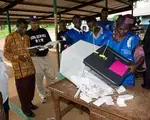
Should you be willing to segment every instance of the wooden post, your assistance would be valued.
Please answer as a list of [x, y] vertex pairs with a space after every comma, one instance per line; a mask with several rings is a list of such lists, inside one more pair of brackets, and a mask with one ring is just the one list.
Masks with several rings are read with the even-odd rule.
[[[59, 14], [59, 27], [60, 29], [61, 18], [61, 14]], [[59, 30], [61, 29], [57, 30], [60, 32]]]
[[9, 33], [11, 33], [11, 27], [10, 20], [9, 11], [7, 9], [6, 13], [7, 17], [7, 21], [8, 29]]
[[[58, 1], [54, 0], [53, 1], [54, 15], [55, 31], [55, 37], [57, 41], [58, 28], [57, 19], [57, 2]], [[56, 47], [57, 51], [57, 58], [58, 66], [58, 70], [59, 72], [60, 64], [60, 56], [59, 49], [59, 45], [58, 43]]]
[[132, 8], [131, 13], [133, 16], [133, 6], [134, 8], [133, 3], [134, 3], [133, 0], [132, 1]]
[[105, 0], [105, 7], [108, 8], [108, 0]]

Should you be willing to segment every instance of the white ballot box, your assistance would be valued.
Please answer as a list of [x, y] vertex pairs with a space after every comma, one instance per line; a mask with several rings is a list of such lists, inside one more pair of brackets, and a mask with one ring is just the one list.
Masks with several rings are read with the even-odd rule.
[[84, 59], [100, 47], [92, 44], [81, 40], [82, 41], [80, 41], [68, 48], [62, 52], [62, 55], [60, 67], [60, 73], [62, 74], [68, 79], [72, 82], [79, 88], [79, 92], [81, 91], [83, 94], [91, 98], [96, 98], [111, 94], [113, 93], [113, 89], [104, 82], [100, 76], [98, 77], [95, 72], [94, 72], [87, 67], [83, 62]]
[[81, 41], [79, 41], [68, 48], [62, 52], [60, 67], [60, 73], [64, 75], [64, 76], [70, 80], [72, 76], [76, 76], [80, 77], [82, 76], [85, 65], [84, 66], [83, 60], [88, 56], [95, 50], [99, 48], [99, 46], [96, 46], [90, 43], [80, 40]]

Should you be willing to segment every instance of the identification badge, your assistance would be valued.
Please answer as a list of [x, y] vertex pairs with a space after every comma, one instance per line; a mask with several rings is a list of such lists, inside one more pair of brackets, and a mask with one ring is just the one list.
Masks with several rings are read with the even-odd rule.
[[121, 49], [121, 53], [122, 52], [124, 53], [122, 54], [131, 55], [131, 51], [127, 49]]

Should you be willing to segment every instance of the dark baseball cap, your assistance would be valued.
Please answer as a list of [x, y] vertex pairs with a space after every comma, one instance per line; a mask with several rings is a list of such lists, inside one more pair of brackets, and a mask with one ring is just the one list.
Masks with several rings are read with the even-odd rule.
[[30, 15], [29, 20], [33, 22], [37, 22], [38, 21], [38, 17], [36, 16], [31, 16]]

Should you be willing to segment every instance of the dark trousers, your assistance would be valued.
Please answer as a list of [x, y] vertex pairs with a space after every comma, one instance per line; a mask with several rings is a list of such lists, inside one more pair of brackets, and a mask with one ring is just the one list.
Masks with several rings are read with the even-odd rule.
[[4, 112], [5, 110], [6, 120], [9, 120], [9, 109], [10, 111], [9, 102], [9, 97], [3, 104]]
[[148, 57], [147, 59], [147, 56], [145, 60], [146, 62], [146, 70], [144, 74], [144, 84], [149, 87], [150, 87], [150, 58]]
[[31, 107], [32, 101], [34, 97], [35, 87], [35, 75], [36, 74], [32, 75], [22, 78], [14, 80], [16, 81], [16, 86], [17, 90], [21, 105], [21, 108], [24, 113], [30, 112], [31, 111]]
[[6, 120], [6, 118], [4, 110], [2, 110], [4, 109], [0, 110], [0, 120]]

